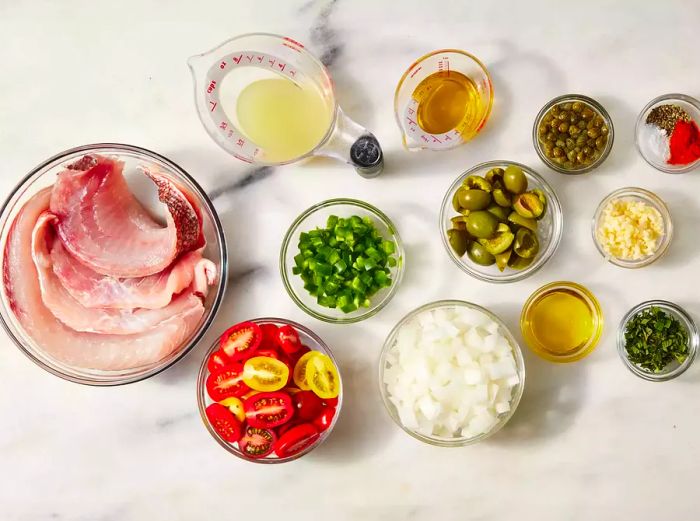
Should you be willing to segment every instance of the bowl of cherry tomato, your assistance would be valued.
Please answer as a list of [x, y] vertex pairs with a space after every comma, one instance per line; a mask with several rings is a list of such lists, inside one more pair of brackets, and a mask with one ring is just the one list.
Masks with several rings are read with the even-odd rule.
[[300, 458], [322, 443], [334, 428], [342, 403], [342, 383], [335, 359], [327, 345], [313, 332], [300, 324], [280, 318], [260, 318], [237, 324], [227, 329], [209, 350], [200, 368], [197, 385], [198, 408], [205, 426], [216, 441], [229, 452], [245, 460], [257, 463], [282, 463]]

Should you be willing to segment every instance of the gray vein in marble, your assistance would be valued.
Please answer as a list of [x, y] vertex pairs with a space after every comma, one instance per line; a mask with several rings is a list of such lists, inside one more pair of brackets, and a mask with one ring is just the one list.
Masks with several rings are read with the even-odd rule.
[[330, 19], [337, 5], [337, 0], [331, 0], [322, 7], [313, 24], [311, 31], [310, 39], [313, 44], [323, 51], [319, 60], [327, 67], [331, 67], [341, 55], [343, 51], [343, 46], [339, 41], [337, 32], [331, 26]]
[[264, 273], [266, 270], [265, 266], [259, 265], [252, 266], [246, 267], [240, 270], [234, 271], [231, 272], [228, 278], [229, 282], [240, 282], [248, 278], [260, 273]]
[[189, 413], [157, 419], [156, 424], [157, 429], [167, 429], [171, 427], [189, 419], [195, 416], [194, 411]]
[[242, 189], [250, 185], [263, 180], [269, 177], [274, 173], [274, 169], [270, 166], [261, 166], [254, 169], [241, 178], [234, 181], [234, 182], [226, 184], [214, 189], [210, 193], [210, 198], [214, 200], [230, 192], [234, 192]]

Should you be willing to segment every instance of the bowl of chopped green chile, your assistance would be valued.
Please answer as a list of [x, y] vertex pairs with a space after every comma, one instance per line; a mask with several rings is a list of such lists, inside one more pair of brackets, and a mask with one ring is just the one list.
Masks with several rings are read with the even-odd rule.
[[354, 323], [375, 315], [391, 300], [402, 278], [404, 267], [404, 251], [398, 232], [389, 218], [377, 208], [365, 202], [352, 199], [331, 199], [317, 204], [303, 212], [291, 225], [284, 238], [280, 254], [280, 269], [284, 285], [291, 298], [303, 311], [320, 320], [333, 323]]
[[687, 370], [695, 359], [700, 338], [697, 327], [691, 316], [681, 307], [671, 302], [660, 300], [654, 300], [641, 303], [630, 310], [622, 320], [618, 329], [617, 340], [618, 353], [626, 366], [632, 373], [648, 381], [665, 381], [673, 379]]

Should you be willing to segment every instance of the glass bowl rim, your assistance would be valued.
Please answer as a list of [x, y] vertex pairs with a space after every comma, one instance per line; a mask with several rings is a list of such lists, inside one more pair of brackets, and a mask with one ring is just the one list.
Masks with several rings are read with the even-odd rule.
[[[359, 322], [375, 315], [389, 303], [395, 294], [402, 279], [405, 267], [405, 251], [398, 230], [389, 217], [376, 207], [366, 202], [357, 199], [347, 198], [332, 198], [317, 203], [308, 208], [296, 217], [285, 233], [280, 250], [279, 265], [280, 272], [285, 289], [292, 300], [307, 314], [317, 319], [328, 323], [339, 324], [349, 324]], [[292, 237], [299, 227], [305, 220], [318, 211], [329, 207], [346, 205], [358, 207], [368, 212], [381, 221], [390, 231], [396, 247], [397, 265], [393, 274], [394, 278], [391, 286], [382, 300], [364, 309], [363, 313], [348, 317], [334, 317], [318, 311], [306, 305], [297, 294], [292, 285], [290, 279], [291, 272], [288, 268], [286, 261], [286, 255], [291, 245]]]
[[[546, 166], [559, 173], [567, 175], [579, 175], [587, 173], [599, 167], [607, 158], [611, 152], [614, 140], [614, 127], [612, 119], [607, 111], [599, 102], [592, 98], [581, 94], [570, 93], [558, 96], [552, 99], [542, 107], [535, 118], [532, 133], [534, 147], [538, 156]], [[608, 139], [605, 147], [602, 153], [596, 161], [584, 168], [573, 170], [569, 170], [560, 166], [547, 158], [543, 151], [539, 142], [538, 130], [539, 124], [549, 110], [555, 105], [566, 101], [581, 101], [590, 105], [602, 116], [609, 129]]]
[[[665, 202], [653, 192], [639, 187], [623, 187], [613, 191], [603, 198], [596, 209], [591, 222], [591, 231], [594, 244], [604, 260], [619, 267], [631, 269], [640, 268], [651, 264], [663, 256], [668, 250], [673, 238], [674, 232], [673, 220], [669, 209]], [[624, 197], [636, 197], [643, 200], [659, 211], [664, 223], [664, 235], [658, 250], [651, 255], [636, 261], [627, 261], [608, 256], [598, 239], [597, 234], [598, 223], [606, 206], [615, 199]]]
[[645, 105], [638, 115], [635, 124], [635, 134], [634, 136], [635, 146], [640, 155], [647, 163], [658, 171], [669, 174], [681, 174], [690, 172], [700, 166], [700, 158], [686, 165], [677, 167], [663, 167], [650, 161], [643, 152], [639, 140], [640, 130], [646, 123], [645, 115], [653, 108], [663, 102], [681, 101], [687, 103], [695, 108], [700, 114], [700, 100], [688, 95], [679, 93], [670, 93], [655, 97]]
[[[657, 299], [642, 302], [629, 310], [622, 319], [618, 326], [616, 340], [618, 354], [628, 370], [640, 378], [648, 381], [657, 382], [669, 381], [683, 374], [692, 364], [696, 357], [700, 340], [700, 335], [696, 324], [691, 315], [679, 305], [665, 300]], [[626, 352], [624, 335], [627, 324], [636, 314], [652, 307], [658, 307], [672, 314], [677, 317], [688, 334], [689, 354], [685, 361], [673, 370], [654, 373], [643, 370], [629, 360]]]
[[117, 155], [121, 152], [130, 153], [144, 158], [161, 162], [177, 175], [182, 177], [194, 187], [196, 194], [207, 208], [212, 220], [214, 231], [220, 244], [219, 258], [221, 271], [215, 297], [211, 305], [208, 318], [199, 328], [197, 332], [177, 356], [167, 362], [141, 374], [121, 376], [109, 380], [109, 375], [99, 379], [91, 376], [75, 375], [66, 374], [58, 368], [50, 365], [38, 358], [25, 347], [23, 341], [15, 336], [3, 313], [0, 313], [0, 323], [7, 335], [22, 353], [43, 370], [64, 380], [83, 385], [102, 387], [116, 386], [134, 383], [150, 378], [168, 369], [181, 360], [199, 343], [211, 326], [217, 316], [227, 288], [228, 254], [224, 230], [217, 212], [209, 196], [194, 178], [178, 164], [164, 156], [143, 147], [121, 143], [103, 142], [82, 145], [64, 150], [48, 158], [34, 167], [15, 184], [0, 207], [0, 223], [10, 216], [6, 213], [9, 207], [18, 204], [16, 198], [21, 197], [28, 188], [27, 183], [46, 174], [43, 170], [57, 166], [69, 156], [81, 153], [99, 152], [108, 150]]
[[272, 458], [266, 457], [255, 459], [246, 457], [242, 454], [229, 443], [223, 440], [212, 427], [206, 416], [206, 382], [205, 375], [209, 372], [207, 366], [209, 357], [219, 346], [219, 337], [216, 338], [203, 357], [197, 376], [196, 386], [198, 411], [206, 429], [215, 441], [229, 453], [245, 461], [260, 464], [278, 464], [293, 461], [307, 454], [322, 444], [330, 435], [336, 424], [341, 412], [344, 394], [341, 370], [336, 359], [328, 345], [314, 332], [309, 328], [292, 320], [276, 317], [261, 317], [246, 320], [245, 322], [252, 322], [259, 324], [271, 323], [280, 326], [289, 325], [301, 331], [313, 340], [317, 349], [312, 349], [327, 355], [333, 362], [338, 373], [339, 387], [338, 402], [336, 406], [334, 416], [328, 428], [321, 433], [317, 441], [296, 454], [283, 458]]
[[[485, 440], [500, 431], [512, 418], [523, 396], [526, 376], [526, 369], [521, 347], [517, 340], [505, 323], [494, 313], [482, 306], [471, 302], [454, 299], [446, 299], [429, 302], [414, 309], [402, 317], [394, 326], [386, 338], [380, 352], [378, 368], [378, 385], [384, 408], [395, 424], [412, 437], [420, 441], [431, 445], [443, 447], [461, 447], [474, 444]], [[490, 431], [471, 438], [459, 437], [449, 439], [445, 438], [427, 436], [412, 430], [403, 425], [395, 410], [394, 405], [390, 403], [383, 377], [386, 366], [386, 357], [389, 352], [398, 333], [404, 325], [422, 312], [445, 308], [448, 307], [463, 307], [481, 312], [498, 324], [501, 329], [505, 332], [505, 336], [511, 345], [518, 375], [520, 380], [511, 399], [511, 409], [500, 418], [498, 422]]]
[[[561, 241], [563, 232], [563, 213], [559, 199], [551, 185], [538, 173], [533, 169], [523, 164], [517, 162], [504, 160], [494, 160], [480, 163], [461, 173], [449, 187], [442, 200], [438, 224], [443, 245], [452, 261], [464, 272], [481, 281], [493, 283], [507, 283], [520, 281], [539, 271], [555, 254]], [[534, 262], [523, 270], [517, 271], [504, 275], [491, 275], [482, 273], [468, 264], [460, 260], [454, 253], [449, 243], [443, 224], [447, 218], [447, 214], [452, 208], [452, 196], [463, 180], [481, 170], [504, 166], [505, 165], [513, 165], [519, 167], [528, 175], [534, 178], [543, 188], [548, 198], [547, 211], [552, 212], [552, 234], [548, 248], [542, 255], [539, 261]]]

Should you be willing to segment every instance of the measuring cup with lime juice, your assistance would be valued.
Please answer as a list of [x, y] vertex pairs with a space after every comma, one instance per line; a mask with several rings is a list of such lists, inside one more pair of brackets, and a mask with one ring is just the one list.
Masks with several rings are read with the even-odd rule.
[[337, 103], [331, 78], [325, 66], [299, 43], [289, 38], [271, 34], [255, 33], [236, 37], [203, 54], [192, 57], [187, 61], [194, 78], [195, 102], [200, 118], [206, 130], [219, 145], [234, 156], [246, 162], [267, 165], [279, 165], [291, 163], [312, 156], [334, 157], [353, 165], [358, 173], [365, 177], [375, 177], [383, 169], [383, 156], [381, 148], [374, 135], [345, 115]]

